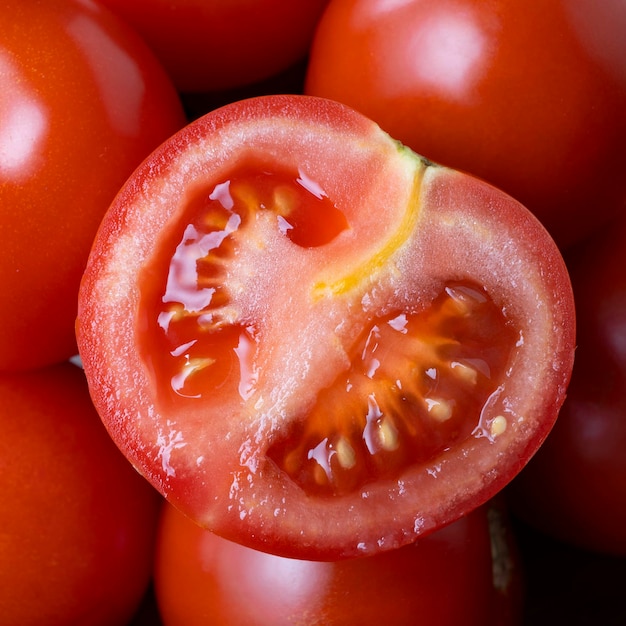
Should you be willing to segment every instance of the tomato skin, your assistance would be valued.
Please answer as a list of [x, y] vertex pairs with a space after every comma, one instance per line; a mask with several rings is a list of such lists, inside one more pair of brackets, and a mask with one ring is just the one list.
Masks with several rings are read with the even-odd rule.
[[477, 175], [513, 195], [538, 216], [562, 247], [569, 245], [624, 208], [626, 195], [622, 174], [626, 160], [626, 124], [623, 113], [626, 101], [626, 41], [623, 36], [626, 19], [624, 4], [618, 0], [603, 3], [602, 8], [587, 0], [553, 0], [527, 7], [514, 0], [445, 0], [441, 2], [410, 0], [390, 5], [382, 0], [332, 0], [321, 21], [311, 49], [305, 93], [336, 99], [356, 108], [379, 123], [390, 134], [433, 161]]
[[572, 250], [568, 260], [576, 301], [578, 324], [578, 344], [576, 361], [568, 394], [554, 429], [538, 453], [510, 488], [510, 501], [517, 515], [549, 535], [586, 549], [626, 556], [626, 459], [624, 453], [626, 442], [626, 354], [624, 344], [626, 321], [626, 223], [622, 220], [598, 232], [594, 237]]
[[185, 92], [202, 92], [219, 91], [258, 82], [286, 70], [306, 56], [318, 20], [328, 0], [304, 0], [297, 2], [286, 0], [185, 0], [174, 3], [167, 0], [101, 0], [140, 32], [164, 64], [179, 90]]
[[414, 544], [372, 557], [335, 562], [316, 562], [295, 560], [256, 551], [223, 539], [199, 527], [170, 505], [165, 505], [161, 515], [155, 562], [155, 594], [164, 626], [247, 624], [275, 626], [296, 623], [335, 625], [353, 623], [371, 625], [384, 623], [393, 626], [414, 624], [416, 614], [423, 626], [484, 625], [490, 623], [492, 584], [491, 548], [486, 509], [482, 508]]
[[22, 2], [18, 0], [5, 2], [0, 10], [1, 31], [0, 56], [0, 228], [0, 371], [25, 369], [63, 361], [76, 353], [74, 330], [77, 290], [93, 237], [106, 208], [125, 179], [148, 153], [185, 123], [182, 106], [170, 80], [138, 35], [108, 12], [90, 1], [56, 0], [49, 2]]
[[61, 364], [35, 371], [0, 375], [0, 420], [3, 436], [0, 442], [0, 486], [3, 496], [0, 520], [2, 539], [0, 546], [0, 609], [3, 624], [8, 626], [85, 624], [106, 626], [128, 623], [139, 605], [150, 578], [154, 537], [160, 500], [155, 492], [135, 471], [112, 443], [91, 403], [83, 372], [72, 364]]
[[[512, 198], [474, 178], [426, 163], [396, 143], [371, 121], [337, 102], [303, 96], [278, 96], [241, 101], [214, 112], [186, 127], [152, 155], [121, 190], [102, 223], [81, 287], [76, 335], [95, 404], [116, 443], [158, 490], [186, 514], [224, 537], [279, 554], [310, 559], [349, 558], [402, 546], [478, 507], [509, 481], [546, 437], [564, 397], [573, 358], [574, 336], [573, 301], [567, 273], [557, 247], [534, 217]], [[365, 485], [339, 497], [312, 497], [270, 458], [267, 450], [313, 400], [346, 365], [346, 351], [336, 350], [343, 333], [359, 337], [370, 313], [395, 307], [395, 301], [428, 307], [443, 284], [450, 278], [481, 283], [519, 333], [509, 369], [498, 374], [501, 384], [490, 397], [471, 435], [398, 475]], [[237, 306], [250, 306], [262, 327], [258, 351], [262, 382], [247, 395], [237, 388], [237, 364], [225, 384], [203, 398], [176, 398], [172, 379], [159, 375], [149, 348], [160, 349], [149, 328], [161, 313], [142, 298], [164, 275], [158, 264], [172, 233], [186, 224], [188, 210], [246, 158], [276, 170], [303, 166], [345, 215], [350, 227], [324, 246], [308, 249], [297, 246], [274, 227], [271, 214], [254, 215], [250, 247], [237, 250]], [[491, 430], [497, 410], [503, 412], [504, 430]], [[236, 344], [223, 350], [235, 362]], [[269, 398], [269, 415], [260, 409], [263, 397]], [[285, 403], [275, 410], [274, 397]]]

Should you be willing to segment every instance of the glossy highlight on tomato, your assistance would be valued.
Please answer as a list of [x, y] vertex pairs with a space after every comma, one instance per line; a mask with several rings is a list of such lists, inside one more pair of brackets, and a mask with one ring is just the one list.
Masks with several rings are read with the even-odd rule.
[[76, 334], [94, 401], [112, 437], [137, 468], [182, 512], [217, 534], [267, 552], [309, 559], [348, 558], [396, 548], [455, 520], [489, 499], [520, 470], [549, 432], [565, 394], [573, 361], [574, 323], [572, 295], [566, 268], [555, 244], [537, 220], [515, 200], [478, 179], [433, 164], [394, 141], [372, 121], [336, 102], [305, 96], [267, 96], [230, 104], [193, 122], [155, 152], [121, 190], [102, 223], [81, 287]]

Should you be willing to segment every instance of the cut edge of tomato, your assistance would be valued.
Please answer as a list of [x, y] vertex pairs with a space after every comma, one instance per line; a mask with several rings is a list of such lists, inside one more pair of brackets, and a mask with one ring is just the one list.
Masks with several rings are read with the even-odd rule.
[[[219, 535], [265, 551], [306, 558], [345, 558], [397, 547], [454, 520], [487, 500], [506, 484], [547, 436], [565, 393], [573, 358], [573, 303], [566, 271], [555, 245], [537, 221], [516, 202], [478, 180], [432, 165], [400, 147], [373, 123], [341, 105], [316, 98], [287, 96], [240, 102], [206, 116], [177, 135], [147, 160], [119, 195], [103, 223], [81, 286], [77, 331], [81, 354], [95, 403], [113, 439], [142, 474], [179, 509]], [[162, 228], [176, 220], [180, 208], [172, 198], [183, 197], [186, 186], [198, 176], [205, 181], [224, 175], [233, 159], [241, 158], [237, 142], [252, 128], [260, 149], [269, 151], [271, 162], [279, 161], [284, 139], [297, 129], [296, 144], [314, 161], [337, 142], [348, 156], [370, 150], [384, 161], [393, 156], [392, 172], [403, 171], [398, 180], [411, 181], [411, 189], [397, 197], [409, 197], [417, 185], [419, 193], [410, 200], [419, 211], [400, 211], [400, 226], [391, 225], [383, 236], [384, 246], [373, 246], [367, 271], [382, 274], [384, 263], [394, 256], [395, 288], [398, 276], [410, 276], [419, 288], [420, 268], [437, 266], [440, 274], [430, 277], [426, 295], [447, 279], [471, 278], [474, 270], [502, 308], [517, 303], [508, 313], [521, 324], [530, 324], [518, 379], [512, 390], [520, 406], [511, 427], [493, 437], [473, 437], [455, 450], [467, 463], [456, 463], [450, 450], [413, 482], [401, 479], [386, 482], [380, 489], [366, 487], [349, 497], [331, 499], [309, 498], [262, 460], [268, 445], [260, 446], [275, 424], [241, 420], [236, 412], [226, 412], [215, 420], [213, 429], [192, 433], [206, 418], [187, 411], [177, 415], [160, 415], [151, 380], [132, 343], [141, 325], [136, 275], [150, 258]], [[356, 269], [336, 281], [325, 279], [315, 282], [318, 303], [342, 298], [361, 283], [364, 274]], [[417, 233], [414, 246], [403, 245], [412, 228]], [[524, 405], [526, 383], [537, 395]], [[327, 134], [322, 142], [312, 142], [317, 129]], [[373, 292], [381, 276], [373, 277], [371, 296], [380, 297]], [[344, 193], [357, 192], [348, 179]], [[416, 161], [422, 170], [415, 179]], [[459, 250], [459, 240], [469, 247]], [[492, 401], [500, 401], [501, 389]]]

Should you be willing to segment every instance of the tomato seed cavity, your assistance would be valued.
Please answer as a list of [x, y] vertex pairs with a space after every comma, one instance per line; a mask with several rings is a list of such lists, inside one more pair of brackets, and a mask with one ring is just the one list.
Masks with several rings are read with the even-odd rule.
[[[450, 284], [426, 311], [415, 314], [401, 312], [373, 321], [355, 345], [350, 369], [339, 376], [331, 386], [321, 391], [312, 410], [295, 421], [293, 427], [271, 446], [267, 456], [310, 495], [331, 496], [347, 493], [381, 479], [397, 479], [407, 466], [431, 462], [447, 448], [471, 436], [480, 422], [483, 407], [500, 382], [491, 373], [504, 371], [515, 343], [515, 334], [501, 311], [482, 289], [466, 284]], [[496, 437], [506, 429], [506, 418], [500, 414], [491, 421], [491, 436]]]
[[148, 343], [156, 338], [161, 347], [158, 351], [146, 346], [144, 359], [158, 380], [167, 375], [175, 397], [202, 398], [218, 389], [233, 376], [240, 376], [244, 381], [239, 386], [239, 392], [245, 400], [253, 384], [254, 374], [244, 357], [255, 340], [255, 327], [239, 319], [239, 314], [231, 305], [225, 275], [229, 258], [235, 253], [247, 225], [261, 212], [274, 212], [277, 229], [293, 243], [304, 248], [315, 248], [329, 243], [349, 226], [346, 217], [331, 201], [322, 187], [302, 170], [294, 173], [266, 171], [249, 164], [233, 172], [231, 176], [208, 191], [197, 192], [186, 205], [187, 224], [182, 233], [175, 234], [170, 244], [172, 253], [164, 256], [166, 266], [153, 265], [149, 270], [166, 276], [165, 284], [150, 292], [147, 286], [150, 281], [144, 281], [144, 311], [157, 310], [156, 320], [147, 320], [146, 325], [150, 330]]

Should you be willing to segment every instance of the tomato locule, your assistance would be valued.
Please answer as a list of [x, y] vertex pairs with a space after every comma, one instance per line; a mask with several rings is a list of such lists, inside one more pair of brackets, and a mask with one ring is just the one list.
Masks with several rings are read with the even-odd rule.
[[572, 366], [574, 337], [573, 301], [567, 271], [556, 245], [536, 219], [514, 199], [473, 177], [430, 163], [389, 137], [376, 124], [344, 105], [308, 96], [266, 96], [228, 105], [195, 121], [159, 148], [123, 187], [101, 225], [81, 287], [76, 335], [95, 403], [111, 435], [137, 468], [182, 512], [219, 535], [272, 553], [309, 559], [362, 556], [398, 547], [458, 518], [486, 501], [516, 474], [548, 434], [562, 402]]

